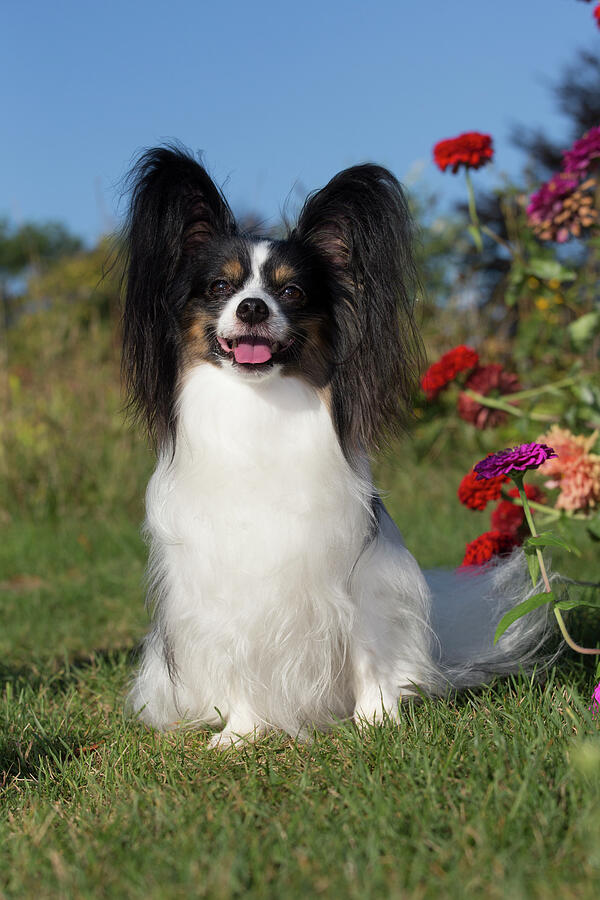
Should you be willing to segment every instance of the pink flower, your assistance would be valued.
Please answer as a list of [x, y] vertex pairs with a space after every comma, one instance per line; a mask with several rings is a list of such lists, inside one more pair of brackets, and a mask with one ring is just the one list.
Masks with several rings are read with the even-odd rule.
[[594, 690], [592, 700], [592, 704], [589, 708], [595, 714], [600, 711], [600, 681], [596, 686]]
[[548, 488], [560, 487], [560, 492], [555, 508], [569, 510], [591, 510], [600, 504], [600, 456], [590, 452], [597, 440], [598, 430], [588, 437], [573, 434], [568, 430], [554, 424], [545, 435], [541, 435], [537, 440], [551, 442], [556, 452], [556, 457], [547, 461], [540, 470], [542, 474], [551, 476], [551, 481], [547, 483]]
[[563, 157], [563, 171], [567, 173], [575, 173], [580, 174], [586, 172], [594, 160], [600, 158], [600, 125], [591, 129], [581, 138], [574, 143], [570, 150], [564, 152]]

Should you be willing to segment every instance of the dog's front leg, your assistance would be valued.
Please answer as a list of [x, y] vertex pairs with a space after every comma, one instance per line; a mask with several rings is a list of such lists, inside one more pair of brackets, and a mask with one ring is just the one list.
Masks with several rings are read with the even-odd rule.
[[385, 677], [381, 670], [381, 660], [378, 661], [373, 648], [363, 641], [357, 640], [353, 649], [354, 689], [355, 698], [354, 719], [358, 724], [380, 724], [387, 719], [394, 721], [399, 721], [398, 705], [400, 698], [400, 691], [391, 684], [391, 679]]
[[251, 710], [239, 707], [232, 711], [222, 731], [215, 733], [209, 742], [209, 748], [223, 750], [257, 740], [265, 731], [265, 725], [257, 721]]

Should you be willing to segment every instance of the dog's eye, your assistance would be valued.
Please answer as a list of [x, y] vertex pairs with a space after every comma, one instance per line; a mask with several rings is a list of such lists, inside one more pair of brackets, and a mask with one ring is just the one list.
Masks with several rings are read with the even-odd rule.
[[297, 300], [301, 299], [305, 295], [301, 288], [294, 284], [289, 284], [281, 291], [280, 295], [283, 299], [290, 300]]
[[212, 295], [219, 296], [224, 296], [230, 294], [232, 291], [232, 286], [227, 280], [223, 279], [218, 279], [211, 283], [209, 290]]

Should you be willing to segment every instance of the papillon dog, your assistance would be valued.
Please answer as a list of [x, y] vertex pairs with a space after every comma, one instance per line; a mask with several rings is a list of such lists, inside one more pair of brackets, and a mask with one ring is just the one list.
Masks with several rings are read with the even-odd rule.
[[[502, 613], [532, 592], [521, 553], [477, 571], [422, 573], [383, 504], [371, 479], [370, 458], [384, 440], [406, 422], [420, 367], [421, 346], [413, 314], [417, 281], [413, 251], [414, 230], [402, 186], [388, 170], [370, 163], [346, 169], [307, 199], [296, 224], [281, 240], [242, 234], [222, 193], [196, 159], [175, 145], [144, 152], [131, 174], [131, 202], [126, 234], [127, 260], [123, 369], [133, 409], [144, 419], [157, 451], [157, 465], [147, 489], [145, 531], [149, 541], [148, 592], [153, 622], [129, 697], [130, 708], [146, 723], [162, 730], [182, 725], [219, 728], [211, 743], [222, 747], [278, 728], [298, 738], [347, 718], [372, 723], [399, 719], [399, 701], [415, 694], [442, 694], [520, 669], [534, 660], [546, 632], [541, 616], [519, 619], [494, 647], [493, 634]], [[403, 503], [416, 505], [420, 498], [407, 495]]]

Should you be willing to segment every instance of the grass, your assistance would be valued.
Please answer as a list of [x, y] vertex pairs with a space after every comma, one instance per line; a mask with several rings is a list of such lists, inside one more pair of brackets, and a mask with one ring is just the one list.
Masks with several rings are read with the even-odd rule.
[[[406, 708], [400, 729], [390, 725], [361, 732], [347, 724], [304, 745], [275, 734], [242, 751], [210, 752], [203, 733], [157, 735], [123, 717], [122, 703], [136, 645], [147, 624], [141, 601], [145, 551], [133, 518], [116, 513], [93, 520], [13, 520], [0, 549], [0, 579], [3, 588], [1, 769], [0, 876], [4, 897], [303, 897], [312, 893], [326, 897], [594, 897], [600, 872], [600, 742], [597, 725], [587, 709], [593, 671], [578, 659], [565, 658], [542, 685], [518, 678], [448, 702], [428, 701]], [[390, 505], [411, 546], [426, 564], [456, 564], [464, 541], [480, 531], [480, 522], [453, 500], [457, 473], [429, 471], [409, 459], [396, 469], [389, 460], [379, 467]], [[432, 521], [439, 530], [432, 542]]]
[[[156, 734], [123, 717], [123, 698], [147, 620], [142, 602], [145, 549], [140, 538], [141, 500], [151, 461], [137, 438], [121, 425], [116, 362], [106, 328], [77, 329], [55, 340], [44, 324], [27, 320], [18, 334], [22, 363], [7, 382], [6, 414], [0, 422], [0, 592], [2, 627], [0, 634], [0, 898], [188, 898], [299, 898], [307, 896], [362, 898], [593, 898], [600, 878], [600, 736], [588, 708], [594, 665], [567, 654], [542, 684], [519, 677], [449, 701], [427, 701], [405, 707], [401, 725], [357, 730], [347, 723], [302, 745], [276, 734], [238, 751], [209, 752], [205, 733]], [[503, 435], [450, 430], [425, 423], [413, 440], [406, 440], [377, 465], [377, 480], [411, 550], [425, 567], [460, 563], [465, 542], [490, 527], [488, 515], [460, 508], [455, 495], [459, 478], [476, 459], [503, 444]], [[581, 559], [558, 557], [554, 563], [570, 576], [598, 578], [595, 548], [583, 540]], [[597, 621], [592, 614], [575, 622], [574, 637], [597, 641]]]

